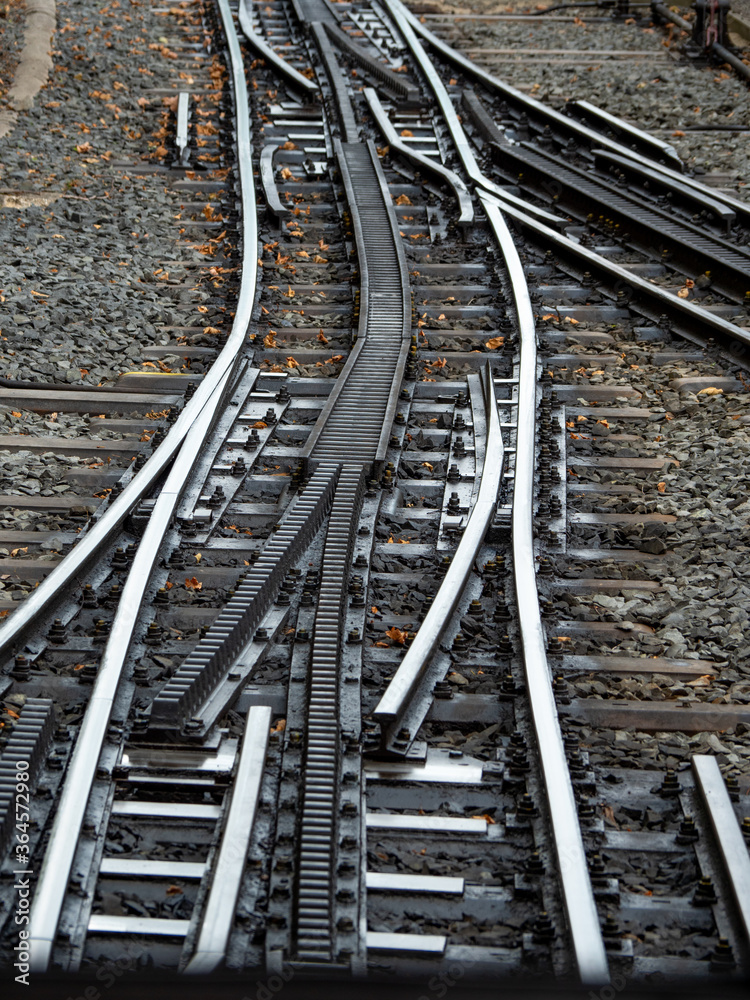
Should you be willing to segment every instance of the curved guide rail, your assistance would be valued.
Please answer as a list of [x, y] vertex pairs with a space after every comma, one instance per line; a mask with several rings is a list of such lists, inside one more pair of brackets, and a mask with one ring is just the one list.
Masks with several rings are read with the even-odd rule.
[[520, 359], [518, 389], [516, 457], [512, 513], [513, 562], [519, 623], [530, 707], [536, 733], [563, 893], [579, 976], [584, 983], [602, 984], [608, 981], [608, 964], [588, 870], [571, 778], [568, 770], [546, 651], [546, 643], [536, 583], [533, 534], [533, 507], [537, 378], [537, 349], [533, 312], [522, 264], [510, 233], [497, 205], [480, 192], [480, 197], [504, 258], [510, 276], [520, 333]]
[[496, 509], [496, 500], [504, 469], [504, 447], [490, 363], [482, 373], [482, 388], [487, 426], [484, 461], [478, 495], [456, 551], [444, 579], [416, 636], [373, 713], [383, 730], [383, 750], [400, 755], [405, 755], [422, 721], [409, 720], [409, 737], [402, 731], [407, 714], [443, 633], [458, 604]]
[[474, 219], [474, 211], [470, 193], [459, 176], [438, 162], [410, 147], [400, 139], [374, 89], [369, 87], [364, 89], [364, 95], [383, 135], [391, 150], [397, 152], [414, 163], [423, 171], [431, 175], [440, 182], [446, 183], [452, 188], [458, 202], [460, 210], [458, 225], [470, 225]]
[[243, 34], [251, 47], [270, 65], [274, 67], [290, 84], [309, 96], [319, 95], [319, 89], [316, 83], [302, 75], [287, 62], [255, 32], [250, 15], [247, 8], [247, 0], [240, 0], [238, 13], [239, 21]]

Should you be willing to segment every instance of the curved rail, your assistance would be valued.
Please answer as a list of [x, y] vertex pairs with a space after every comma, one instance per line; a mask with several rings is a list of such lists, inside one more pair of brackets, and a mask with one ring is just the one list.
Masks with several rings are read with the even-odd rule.
[[528, 204], [485, 176], [480, 168], [448, 93], [439, 75], [413, 31], [410, 19], [399, 0], [383, 0], [403, 36], [414, 57], [417, 61], [439, 105], [459, 156], [468, 176], [475, 184], [516, 204], [522, 205], [540, 218], [551, 224], [562, 225], [565, 220], [558, 216], [539, 208], [529, 208]]
[[424, 171], [438, 180], [448, 184], [453, 190], [459, 205], [460, 213], [457, 224], [464, 226], [470, 225], [474, 219], [474, 211], [471, 196], [465, 184], [457, 174], [436, 161], [412, 148], [402, 141], [392, 124], [374, 89], [367, 86], [363, 92], [377, 124], [390, 148], [419, 166]]
[[394, 745], [394, 737], [400, 730], [406, 714], [444, 631], [458, 604], [478, 553], [495, 512], [497, 496], [503, 473], [505, 452], [491, 369], [488, 361], [482, 384], [487, 427], [485, 453], [479, 492], [459, 544], [440, 587], [412, 643], [373, 713], [373, 717], [384, 727], [383, 745], [392, 753], [404, 754], [419, 727], [415, 725], [408, 741]]
[[308, 79], [277, 54], [275, 50], [269, 45], [254, 31], [251, 19], [246, 6], [247, 0], [240, 0], [238, 15], [241, 28], [244, 36], [252, 48], [265, 60], [271, 65], [293, 86], [298, 88], [308, 95], [319, 94], [318, 85], [313, 81]]
[[511, 281], [520, 334], [520, 358], [518, 388], [516, 454], [512, 512], [513, 563], [519, 622], [529, 702], [536, 734], [563, 894], [577, 966], [581, 980], [587, 984], [602, 984], [608, 981], [608, 964], [587, 864], [571, 778], [568, 768], [546, 652], [546, 639], [542, 623], [536, 580], [533, 535], [533, 497], [535, 473], [535, 436], [537, 381], [537, 352], [534, 316], [522, 264], [502, 214], [493, 200], [480, 192], [479, 196], [502, 253]]
[[231, 373], [240, 358], [253, 307], [257, 274], [257, 230], [254, 179], [252, 173], [249, 116], [242, 58], [227, 0], [219, 0], [221, 14], [228, 35], [237, 108], [237, 151], [242, 191], [242, 243], [246, 250], [242, 261], [240, 290], [233, 325], [223, 349], [157, 450], [109, 508], [0, 629], [0, 657], [9, 653], [41, 615], [57, 600], [69, 595], [72, 581], [109, 541], [135, 506], [159, 480], [205, 407], [218, 405], [217, 389]]
[[616, 287], [635, 290], [656, 304], [656, 317], [666, 312], [677, 323], [687, 320], [692, 328], [698, 328], [707, 335], [719, 334], [738, 342], [745, 347], [750, 347], [750, 332], [735, 325], [710, 311], [677, 296], [641, 277], [548, 227], [503, 199], [494, 199], [490, 196], [485, 201], [492, 202], [496, 200], [499, 207], [519, 224], [521, 228], [530, 229], [536, 236], [541, 237], [559, 251], [575, 256], [585, 264], [584, 270], [603, 273], [615, 279]]
[[[634, 155], [632, 150], [577, 121], [568, 117], [517, 89], [482, 69], [441, 40], [428, 29], [398, 0], [385, 0], [391, 9], [399, 12], [401, 22], [405, 21], [434, 49], [468, 75], [481, 82], [484, 86], [499, 93], [567, 132], [572, 132], [594, 145], [633, 159]], [[712, 188], [708, 188], [696, 180], [654, 160], [650, 165], [666, 177], [693, 188], [708, 197], [722, 202], [732, 208], [747, 226], [750, 222], [750, 205]]]
[[[157, 500], [125, 585], [65, 780], [33, 901], [29, 938], [33, 967], [37, 971], [44, 971], [49, 963], [85, 811], [132, 633], [146, 586], [163, 538], [202, 444], [210, 430], [232, 376], [234, 364], [243, 345], [254, 299], [257, 270], [255, 201], [249, 137], [249, 117], [243, 65], [228, 0], [219, 0], [219, 6], [228, 42], [236, 100], [238, 162], [242, 196], [242, 233], [245, 252], [243, 257], [240, 292], [233, 326], [227, 345], [201, 387], [211, 386], [211, 394], [192, 415], [191, 427], [185, 438], [183, 452], [174, 466]], [[218, 373], [214, 373], [221, 359], [222, 364]]]

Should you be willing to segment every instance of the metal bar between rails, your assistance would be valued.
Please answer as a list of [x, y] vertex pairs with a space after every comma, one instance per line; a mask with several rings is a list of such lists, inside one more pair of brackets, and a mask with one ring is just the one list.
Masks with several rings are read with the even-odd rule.
[[692, 766], [698, 788], [710, 818], [723, 864], [737, 904], [746, 944], [750, 944], [750, 856], [722, 775], [715, 757], [708, 755], [693, 755]]
[[203, 914], [200, 933], [195, 951], [184, 971], [189, 974], [201, 974], [211, 972], [223, 961], [235, 915], [235, 909], [256, 814], [270, 730], [272, 711], [269, 706], [253, 706], [248, 712], [238, 768], [233, 783], [232, 797], [217, 859], [213, 872], [210, 890]]
[[178, 99], [176, 127], [176, 137], [175, 142], [178, 152], [178, 165], [187, 167], [189, 159], [189, 108], [190, 94], [187, 92], [180, 92]]
[[517, 444], [512, 513], [513, 566], [528, 696], [536, 734], [563, 894], [578, 972], [583, 984], [603, 984], [609, 981], [608, 963], [588, 869], [571, 777], [568, 769], [546, 652], [545, 632], [542, 624], [536, 580], [533, 533], [533, 496], [535, 476], [535, 440], [537, 373], [537, 348], [533, 311], [523, 268], [515, 245], [502, 215], [493, 199], [479, 192], [490, 225], [500, 246], [511, 281], [520, 334], [520, 356], [518, 386]]

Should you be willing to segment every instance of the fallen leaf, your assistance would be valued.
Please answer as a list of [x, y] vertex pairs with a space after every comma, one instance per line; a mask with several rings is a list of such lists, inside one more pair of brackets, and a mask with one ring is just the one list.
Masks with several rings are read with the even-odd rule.
[[615, 818], [614, 814], [614, 810], [612, 806], [608, 805], [603, 805], [603, 812], [605, 820], [608, 824], [613, 826], [619, 829], [619, 825]]
[[186, 589], [197, 590], [202, 590], [202, 582], [198, 581], [198, 579], [194, 577], [190, 578], [185, 578], [185, 585]]
[[385, 634], [392, 640], [399, 644], [404, 644], [406, 639], [408, 636], [408, 632], [401, 630], [394, 626], [387, 630]]
[[496, 349], [504, 344], [504, 336], [497, 336], [499, 337], [490, 338], [485, 344], [485, 348], [492, 350]]
[[479, 820], [483, 820], [490, 825], [496, 825], [496, 821], [488, 814], [482, 814], [478, 815], [474, 815], [469, 818]]
[[666, 489], [666, 484], [663, 480], [657, 484], [657, 489], [659, 493], [664, 493]]
[[720, 388], [712, 387], [707, 387], [698, 391], [697, 395], [716, 395], [723, 394], [724, 390]]

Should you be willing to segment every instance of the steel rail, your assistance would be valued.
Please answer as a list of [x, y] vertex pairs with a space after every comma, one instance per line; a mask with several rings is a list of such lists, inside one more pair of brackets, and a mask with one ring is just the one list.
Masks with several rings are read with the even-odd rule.
[[[501, 93], [506, 99], [510, 99], [528, 109], [538, 116], [600, 147], [641, 162], [642, 157], [634, 154], [632, 150], [577, 121], [545, 105], [540, 101], [524, 93], [484, 70], [440, 39], [428, 29], [398, 0], [385, 0], [392, 8], [400, 10], [402, 18], [437, 51], [445, 58], [490, 89]], [[655, 161], [648, 164], [667, 177], [693, 188], [709, 197], [730, 206], [746, 225], [750, 224], [750, 206], [715, 189], [709, 188], [693, 178]], [[505, 196], [507, 201], [513, 200]]]
[[673, 192], [682, 198], [689, 201], [698, 209], [706, 209], [711, 212], [724, 223], [728, 234], [736, 218], [736, 213], [728, 205], [708, 197], [681, 183], [673, 182], [667, 183], [665, 178], [645, 163], [638, 163], [631, 159], [605, 150], [592, 149], [595, 165], [601, 162], [620, 167], [644, 179], [657, 184], [662, 188]]
[[722, 775], [715, 757], [707, 755], [693, 755], [691, 761], [697, 786], [709, 816], [721, 858], [739, 913], [746, 949], [750, 944], [750, 856]]
[[691, 221], [674, 217], [656, 205], [646, 204], [636, 195], [621, 191], [610, 178], [590, 174], [577, 166], [560, 164], [556, 155], [527, 143], [512, 144], [503, 139], [501, 144], [490, 143], [491, 154], [502, 169], [523, 174], [523, 185], [543, 192], [555, 186], [559, 187], [559, 208], [582, 222], [591, 216], [595, 220], [608, 219], [630, 233], [632, 242], [647, 250], [660, 243], [674, 254], [674, 265], [684, 274], [696, 276], [702, 272], [711, 272], [717, 290], [736, 300], [744, 301], [744, 295], [750, 283], [750, 254], [720, 236], [711, 234]]
[[[612, 186], [612, 180], [570, 163], [561, 163], [559, 155], [528, 141], [510, 141], [473, 90], [465, 89], [462, 95], [462, 104], [487, 142], [491, 157], [502, 169], [522, 172], [525, 184], [530, 176], [541, 176], [544, 189], [549, 193], [550, 184], [566, 190], [570, 196], [580, 198], [588, 216], [598, 209], [613, 213], [617, 217], [650, 229], [649, 244], [655, 227], [658, 234], [668, 239], [676, 250], [704, 256], [701, 266], [717, 267], [724, 256], [729, 266], [746, 275], [741, 269], [742, 264], [750, 266], [750, 257], [735, 245], [713, 236], [690, 222], [674, 217], [655, 205], [643, 204], [639, 196]], [[682, 183], [668, 179], [651, 166], [603, 149], [593, 149], [592, 153], [596, 167], [602, 160], [668, 191], [691, 203], [693, 209], [708, 209], [724, 222], [727, 236], [737, 215], [729, 206], [707, 197]], [[718, 260], [706, 259], [708, 253], [715, 254]]]
[[604, 272], [609, 278], [614, 278], [621, 288], [629, 287], [656, 301], [661, 311], [668, 310], [687, 321], [693, 326], [701, 327], [706, 334], [719, 334], [738, 342], [746, 347], [750, 347], [750, 332], [739, 327], [701, 307], [670, 293], [663, 288], [633, 273], [567, 237], [546, 226], [503, 199], [493, 199], [490, 195], [490, 201], [495, 200], [504, 213], [514, 219], [523, 228], [530, 229], [535, 235], [540, 236], [560, 250], [572, 254], [584, 262], [586, 270]]
[[[502, 480], [505, 452], [490, 362], [483, 374], [483, 394], [487, 424], [486, 447], [479, 492], [459, 544], [439, 589], [410, 647], [373, 712], [373, 718], [391, 730], [398, 728], [437, 647], [441, 636], [456, 609], [489, 526], [495, 513], [498, 489]], [[407, 753], [408, 744], [396, 750], [389, 746], [392, 752]], [[408, 742], [416, 736], [416, 727]]]
[[[383, 0], [423, 73], [433, 93], [450, 132], [457, 151], [466, 172], [474, 183], [514, 203], [528, 207], [524, 201], [493, 182], [483, 174], [443, 82], [415, 34], [405, 10], [399, 0]], [[533, 207], [533, 213], [548, 222], [559, 225], [564, 225], [566, 220], [540, 208]]]
[[650, 147], [668, 158], [680, 172], [684, 171], [685, 167], [676, 150], [672, 145], [650, 134], [598, 107], [585, 100], [576, 100], [569, 103], [569, 107], [602, 122], [606, 125], [619, 130], [635, 143]]
[[248, 43], [258, 54], [278, 71], [289, 83], [298, 88], [308, 95], [319, 94], [319, 88], [317, 83], [305, 77], [287, 62], [267, 43], [255, 32], [246, 4], [248, 0], [240, 0], [238, 12], [239, 23], [243, 34]]
[[205, 974], [213, 971], [224, 958], [235, 915], [235, 910], [258, 804], [272, 716], [271, 707], [255, 706], [248, 711], [237, 770], [232, 783], [232, 796], [222, 834], [221, 843], [213, 870], [209, 876], [210, 888], [200, 922], [200, 932], [195, 950], [184, 970], [188, 974]]
[[135, 556], [117, 607], [91, 695], [88, 701], [57, 806], [34, 896], [29, 927], [29, 942], [33, 970], [43, 973], [48, 967], [87, 805], [138, 615], [165, 534], [168, 529], [190, 473], [213, 422], [216, 410], [229, 384], [231, 374], [228, 370], [214, 395], [196, 420], [184, 443], [185, 456], [174, 465], [158, 497]]
[[410, 147], [402, 141], [392, 124], [374, 88], [366, 87], [363, 92], [379, 128], [390, 148], [419, 166], [423, 170], [452, 188], [459, 205], [460, 213], [458, 220], [458, 225], [467, 226], [474, 222], [474, 210], [470, 193], [463, 181], [456, 173], [427, 156]]
[[[249, 135], [248, 103], [242, 61], [228, 0], [218, 0], [229, 47], [237, 108], [237, 148], [242, 197], [242, 229], [245, 250], [239, 299], [234, 323], [219, 373], [215, 364], [201, 386], [201, 406], [193, 409], [183, 448], [159, 494], [123, 590], [91, 696], [72, 755], [34, 895], [28, 934], [33, 970], [45, 971], [49, 964], [83, 819], [135, 622], [160, 545], [202, 445], [213, 424], [234, 372], [234, 363], [242, 348], [253, 305], [257, 270], [255, 202]], [[211, 394], [206, 398], [207, 385], [211, 385]]]
[[607, 958], [589, 874], [570, 773], [568, 769], [546, 650], [545, 630], [542, 624], [536, 578], [533, 533], [533, 509], [535, 470], [535, 437], [537, 382], [537, 352], [534, 314], [523, 268], [515, 245], [497, 204], [482, 192], [478, 193], [503, 256], [510, 280], [519, 329], [520, 357], [518, 381], [516, 451], [512, 511], [512, 555], [520, 632], [529, 703], [536, 735], [563, 895], [578, 972], [583, 983], [601, 985], [609, 981]]
[[256, 294], [257, 262], [257, 225], [247, 92], [241, 53], [227, 0], [217, 0], [227, 35], [237, 115], [236, 138], [242, 203], [241, 234], [245, 251], [241, 265], [240, 288], [233, 324], [225, 346], [157, 450], [93, 526], [29, 596], [0, 629], [0, 656], [9, 653], [38, 619], [56, 600], [69, 595], [73, 580], [108, 542], [134, 507], [158, 481], [210, 399], [214, 399], [216, 390], [237, 363], [243, 348]]

